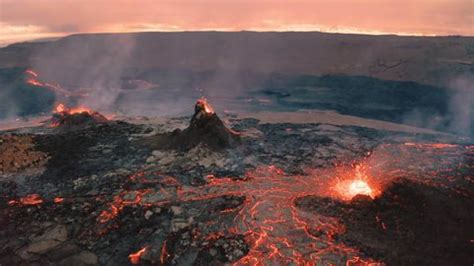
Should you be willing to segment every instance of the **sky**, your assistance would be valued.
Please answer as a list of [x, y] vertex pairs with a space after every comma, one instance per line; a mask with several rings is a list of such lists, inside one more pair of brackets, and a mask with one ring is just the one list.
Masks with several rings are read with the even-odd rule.
[[474, 35], [474, 0], [0, 0], [0, 46], [20, 41], [62, 36], [77, 33], [111, 32], [162, 31], [185, 31], [208, 30], [231, 31], [251, 30], [258, 31], [315, 31], [353, 33], [413, 35]]

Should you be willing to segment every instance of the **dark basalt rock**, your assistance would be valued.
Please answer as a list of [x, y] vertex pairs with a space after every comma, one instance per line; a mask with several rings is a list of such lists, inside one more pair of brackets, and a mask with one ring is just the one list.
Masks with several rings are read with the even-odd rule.
[[201, 144], [213, 150], [218, 150], [228, 148], [235, 145], [240, 140], [239, 133], [227, 128], [218, 116], [204, 99], [199, 99], [195, 106], [195, 112], [190, 122], [190, 125], [184, 130], [177, 129], [172, 132], [154, 136], [152, 142], [156, 142], [151, 146], [161, 149], [189, 150]]

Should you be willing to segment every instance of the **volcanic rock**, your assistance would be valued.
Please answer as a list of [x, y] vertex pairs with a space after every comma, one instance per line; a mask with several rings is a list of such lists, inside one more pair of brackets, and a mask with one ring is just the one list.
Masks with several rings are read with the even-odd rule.
[[238, 235], [234, 235], [236, 236], [222, 237], [214, 241], [209, 245], [208, 249], [203, 250], [199, 256], [199, 263], [206, 263], [213, 262], [218, 265], [223, 263], [227, 263], [235, 261], [247, 254], [249, 250], [249, 246], [245, 241], [242, 236]]
[[39, 167], [45, 165], [48, 160], [48, 156], [45, 153], [35, 150], [35, 145], [34, 141], [31, 136], [11, 135], [4, 135], [0, 137], [0, 174], [10, 173], [17, 172], [26, 168]]
[[93, 253], [89, 251], [83, 251], [78, 254], [64, 259], [65, 260], [60, 261], [59, 265], [65, 265], [63, 266], [72, 265], [85, 265], [83, 266], [90, 265], [98, 265], [98, 260], [97, 256]]
[[361, 194], [356, 194], [351, 200], [351, 204], [353, 204], [355, 206], [365, 207], [370, 205], [372, 201], [372, 199], [370, 196]]
[[27, 247], [26, 251], [30, 253], [43, 254], [53, 249], [59, 245], [63, 242], [67, 240], [67, 228], [63, 225], [59, 225], [54, 228], [46, 232], [42, 235], [34, 239], [32, 243]]

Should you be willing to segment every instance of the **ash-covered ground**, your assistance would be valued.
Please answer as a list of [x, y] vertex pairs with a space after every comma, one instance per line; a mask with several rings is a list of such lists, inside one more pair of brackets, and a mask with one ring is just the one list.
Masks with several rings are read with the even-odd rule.
[[[466, 265], [474, 263], [474, 147], [471, 141], [450, 135], [387, 124], [388, 131], [373, 121], [339, 122], [304, 122], [288, 119], [276, 122], [278, 114], [274, 112], [272, 121], [232, 115], [217, 116], [213, 111], [197, 105], [194, 116], [169, 119], [132, 118], [111, 120], [85, 113], [76, 114], [72, 120], [60, 115], [62, 123], [48, 122], [41, 126], [2, 131], [0, 137], [0, 265], [224, 265]], [[322, 113], [308, 113], [306, 117], [326, 115]]]

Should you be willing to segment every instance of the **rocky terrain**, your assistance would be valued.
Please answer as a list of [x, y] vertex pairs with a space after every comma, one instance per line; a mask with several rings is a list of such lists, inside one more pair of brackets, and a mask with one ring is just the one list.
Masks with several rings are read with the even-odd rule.
[[269, 120], [218, 113], [197, 102], [194, 117], [101, 119], [77, 119], [70, 113], [62, 114], [62, 125], [44, 121], [43, 125], [2, 131], [0, 135], [0, 171], [0, 265], [225, 265], [275, 265], [428, 265], [471, 264], [474, 260], [473, 251], [474, 144], [467, 138], [393, 124], [346, 117], [344, 121], [316, 122], [318, 114], [308, 114], [316, 119], [280, 119]]

